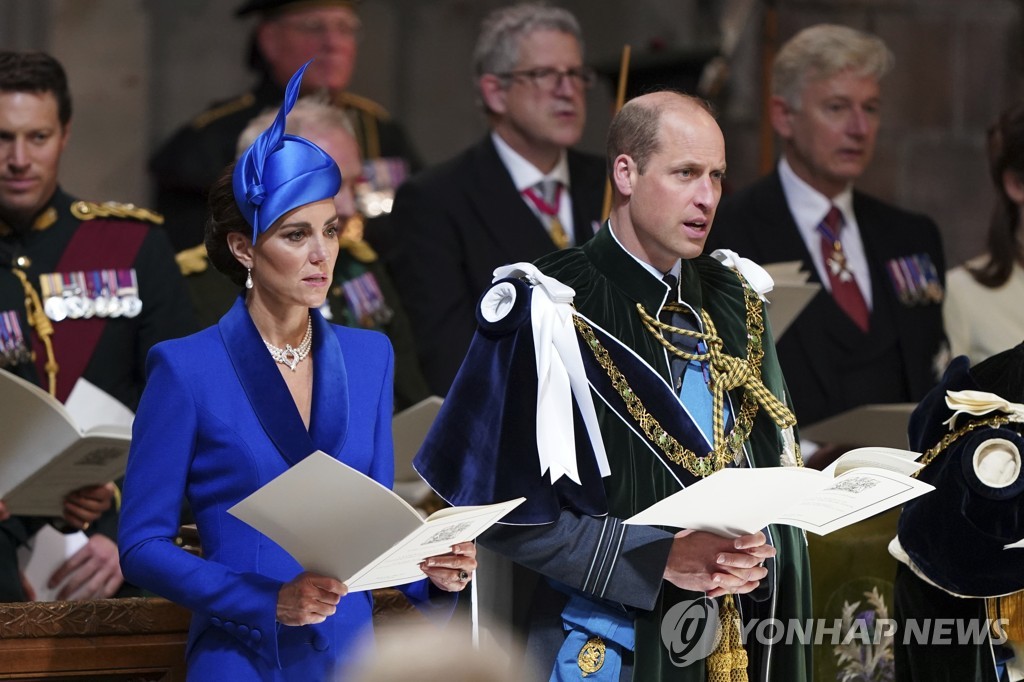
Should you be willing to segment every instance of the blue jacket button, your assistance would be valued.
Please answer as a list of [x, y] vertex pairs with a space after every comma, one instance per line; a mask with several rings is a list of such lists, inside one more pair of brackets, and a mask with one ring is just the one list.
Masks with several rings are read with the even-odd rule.
[[329, 639], [321, 633], [317, 632], [313, 636], [311, 644], [316, 651], [325, 651], [329, 646]]
[[233, 633], [236, 628], [236, 624], [232, 621], [224, 621], [224, 629], [228, 631]]
[[211, 617], [210, 622], [215, 626], [221, 626], [222, 622], [219, 618], [215, 617]]
[[247, 635], [249, 631], [249, 627], [243, 624], [239, 624], [237, 628], [237, 633], [242, 636]]
[[260, 630], [255, 628], [250, 631], [249, 636], [252, 641], [255, 643], [261, 642], [262, 634]]

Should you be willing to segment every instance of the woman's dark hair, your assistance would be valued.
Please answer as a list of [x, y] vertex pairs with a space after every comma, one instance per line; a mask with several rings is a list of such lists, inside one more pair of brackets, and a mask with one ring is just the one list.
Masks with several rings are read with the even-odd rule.
[[242, 215], [235, 201], [232, 182], [235, 163], [231, 163], [224, 171], [211, 188], [208, 198], [209, 215], [206, 224], [204, 242], [210, 262], [223, 274], [240, 287], [244, 286], [247, 271], [230, 250], [227, 240], [228, 233], [237, 232], [251, 238], [252, 228]]
[[988, 151], [990, 171], [998, 196], [991, 218], [987, 240], [987, 262], [978, 268], [969, 270], [975, 280], [986, 287], [997, 288], [1006, 283], [1012, 272], [1015, 261], [1024, 265], [1024, 252], [1018, 240], [1021, 222], [1021, 209], [1006, 192], [1003, 179], [1006, 172], [1014, 173], [1024, 182], [1024, 103], [1020, 103], [1006, 110], [988, 130]]

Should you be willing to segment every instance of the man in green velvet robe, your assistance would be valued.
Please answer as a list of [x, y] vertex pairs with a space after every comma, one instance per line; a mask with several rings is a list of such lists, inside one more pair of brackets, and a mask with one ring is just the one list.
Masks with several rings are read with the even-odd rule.
[[[557, 680], [755, 680], [810, 681], [810, 644], [769, 642], [773, 631], [755, 627], [746, 634], [744, 652], [701, 651], [701, 628], [716, 628], [712, 614], [736, 604], [745, 625], [794, 619], [802, 626], [810, 614], [806, 545], [800, 530], [776, 526], [734, 539], [690, 529], [675, 533], [659, 528], [623, 524], [623, 520], [725, 466], [767, 467], [799, 464], [784, 387], [760, 296], [737, 270], [701, 254], [718, 203], [726, 163], [723, 135], [703, 101], [662, 91], [631, 100], [613, 120], [607, 149], [615, 203], [607, 225], [586, 245], [552, 254], [535, 263], [542, 275], [523, 264], [481, 299], [480, 328], [441, 415], [415, 462], [418, 470], [441, 495], [454, 504], [476, 504], [523, 495], [528, 501], [479, 539], [482, 545], [507, 556], [540, 576], [525, 617], [529, 652]], [[538, 332], [538, 288], [557, 292], [561, 284], [572, 288], [573, 319], [588, 383], [600, 400], [584, 399], [573, 386], [576, 454], [565, 467], [573, 474], [545, 477], [544, 455], [538, 471], [535, 442], [547, 439], [535, 406], [550, 381], [523, 371], [545, 340]], [[671, 336], [683, 328], [696, 347], [682, 357], [685, 372], [674, 371]], [[765, 275], [758, 267], [731, 254], [725, 258], [754, 279]], [[586, 424], [588, 411], [597, 417], [599, 445]], [[670, 328], [659, 320], [663, 309], [673, 314]]]

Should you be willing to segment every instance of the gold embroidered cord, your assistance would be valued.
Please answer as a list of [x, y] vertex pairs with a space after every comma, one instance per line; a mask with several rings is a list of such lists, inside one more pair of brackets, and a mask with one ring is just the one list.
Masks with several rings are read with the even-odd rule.
[[[926, 466], [932, 462], [935, 458], [956, 441], [963, 436], [980, 427], [990, 427], [997, 428], [1011, 421], [1010, 417], [1004, 416], [994, 416], [986, 419], [971, 422], [954, 432], [946, 434], [940, 441], [940, 442], [928, 450], [924, 454], [919, 460], [922, 465]], [[923, 467], [910, 476], [917, 478], [925, 467]]]
[[720, 638], [719, 645], [710, 655], [707, 660], [707, 682], [747, 682], [748, 657], [742, 643], [740, 615], [736, 607], [733, 595], [728, 594], [723, 597], [719, 617]]
[[10, 269], [21, 282], [25, 293], [25, 310], [29, 323], [35, 330], [46, 351], [47, 359], [45, 365], [48, 381], [48, 390], [51, 395], [56, 396], [57, 374], [59, 370], [52, 347], [51, 337], [54, 331], [52, 324], [45, 313], [39, 296], [23, 271], [17, 268]]
[[[795, 417], [760, 381], [760, 365], [763, 354], [758, 333], [757, 353], [755, 357], [744, 360], [726, 354], [723, 350], [724, 345], [710, 316], [705, 310], [700, 313], [706, 332], [695, 332], [668, 325], [649, 315], [639, 302], [637, 308], [644, 325], [654, 338], [672, 353], [686, 360], [705, 361], [709, 363], [711, 377], [709, 384], [713, 394], [714, 436], [716, 444], [722, 441], [724, 428], [723, 420], [725, 391], [740, 387], [745, 388], [745, 395], [751, 395], [781, 429], [795, 424]], [[690, 354], [678, 348], [664, 337], [664, 331], [686, 334], [704, 341], [708, 350], [707, 354]], [[683, 307], [670, 304], [665, 308], [670, 310]]]
[[[760, 300], [743, 278], [737, 275], [744, 287], [748, 344], [746, 361], [731, 357], [722, 352], [723, 345], [708, 315], [703, 315], [707, 333], [678, 329], [652, 319], [638, 303], [638, 311], [647, 328], [659, 342], [686, 359], [710, 360], [712, 367], [713, 410], [715, 430], [713, 448], [706, 456], [699, 456], [672, 437], [646, 409], [595, 334], [592, 328], [577, 315], [572, 318], [578, 332], [608, 376], [614, 389], [624, 402], [627, 410], [640, 427], [646, 437], [660, 449], [670, 461], [685, 468], [695, 476], [705, 477], [737, 460], [749, 435], [760, 403], [775, 423], [782, 429], [796, 424], [793, 415], [760, 381], [760, 368], [763, 357], [762, 336], [764, 329]], [[678, 350], [647, 323], [651, 319], [658, 327], [705, 339], [709, 353], [691, 355]], [[731, 432], [726, 437], [723, 422], [724, 391], [739, 386], [744, 386], [743, 398]]]

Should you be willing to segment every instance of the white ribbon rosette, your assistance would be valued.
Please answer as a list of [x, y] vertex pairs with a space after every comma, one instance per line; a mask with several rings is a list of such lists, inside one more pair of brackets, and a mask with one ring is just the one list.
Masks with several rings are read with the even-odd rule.
[[716, 259], [724, 265], [735, 270], [746, 279], [762, 301], [767, 302], [766, 294], [774, 289], [774, 281], [768, 272], [752, 260], [739, 256], [736, 252], [725, 249], [718, 249], [710, 254], [712, 258]]
[[950, 430], [954, 430], [958, 417], [963, 414], [969, 414], [973, 416], [980, 416], [997, 411], [1003, 412], [1016, 422], [1024, 422], [1024, 404], [1010, 402], [993, 393], [971, 390], [962, 391], [947, 391], [946, 404], [955, 413], [943, 423], [949, 425]]
[[[530, 263], [517, 263], [496, 268], [493, 281], [509, 278], [521, 278], [532, 284], [531, 317], [538, 381], [537, 408], [537, 442], [541, 475], [550, 472], [552, 484], [564, 475], [580, 485], [574, 435], [572, 397], [575, 396], [595, 454], [601, 476], [609, 476], [610, 470], [572, 319], [574, 312], [571, 304], [575, 294], [573, 289], [542, 273]], [[510, 285], [511, 296], [500, 287], [493, 287], [482, 303], [482, 312], [489, 321], [500, 319], [510, 310], [514, 301], [514, 288]]]

